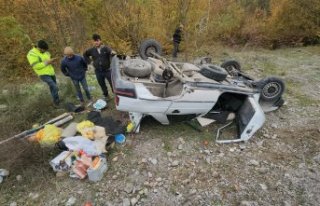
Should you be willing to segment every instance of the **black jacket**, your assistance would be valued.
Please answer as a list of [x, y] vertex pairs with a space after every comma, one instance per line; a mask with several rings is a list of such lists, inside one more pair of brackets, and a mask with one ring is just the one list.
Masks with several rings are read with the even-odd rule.
[[110, 69], [111, 53], [112, 52], [111, 48], [110, 48], [106, 46], [101, 46], [100, 53], [99, 53], [97, 48], [95, 47], [89, 49], [84, 52], [83, 56], [88, 65], [91, 61], [90, 57], [92, 58], [93, 64], [96, 70], [96, 72], [101, 72], [106, 71]]
[[177, 43], [180, 43], [182, 39], [182, 30], [179, 28], [178, 27], [175, 31], [175, 33], [173, 35], [173, 41]]

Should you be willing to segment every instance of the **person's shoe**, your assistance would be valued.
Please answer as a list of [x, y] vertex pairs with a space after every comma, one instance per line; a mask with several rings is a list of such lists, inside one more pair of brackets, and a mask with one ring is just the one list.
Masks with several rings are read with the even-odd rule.
[[55, 103], [54, 101], [53, 106], [55, 108], [61, 108], [59, 106], [61, 105], [59, 103]]
[[60, 104], [60, 100], [54, 100], [53, 102], [54, 106], [59, 106]]

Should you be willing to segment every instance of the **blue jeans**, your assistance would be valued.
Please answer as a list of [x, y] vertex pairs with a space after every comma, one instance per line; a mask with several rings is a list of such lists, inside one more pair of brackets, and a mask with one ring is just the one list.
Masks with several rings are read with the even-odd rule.
[[51, 95], [53, 99], [54, 104], [56, 104], [56, 105], [60, 103], [60, 101], [58, 93], [59, 90], [58, 89], [56, 81], [56, 77], [55, 76], [45, 75], [41, 75], [39, 76], [42, 81], [48, 84], [50, 91]]
[[107, 97], [108, 97], [108, 90], [107, 88], [105, 79], [107, 79], [112, 90], [113, 91], [111, 76], [111, 69], [106, 70], [108, 71], [100, 71], [96, 70], [95, 72], [98, 83], [100, 86], [102, 90], [104, 96]]
[[81, 90], [80, 85], [81, 84], [83, 89], [85, 92], [86, 96], [88, 100], [91, 100], [91, 96], [89, 91], [87, 83], [86, 78], [81, 79], [83, 80], [78, 80], [72, 79], [72, 81], [76, 89], [77, 95], [82, 103], [84, 100]]

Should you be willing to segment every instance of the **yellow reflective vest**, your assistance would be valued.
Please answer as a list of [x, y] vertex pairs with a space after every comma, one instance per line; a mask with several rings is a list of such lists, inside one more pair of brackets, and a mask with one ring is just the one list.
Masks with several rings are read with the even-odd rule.
[[33, 48], [28, 52], [27, 57], [28, 61], [32, 68], [38, 76], [43, 75], [48, 75], [52, 76], [55, 75], [54, 69], [52, 65], [50, 64], [47, 65], [45, 62], [51, 58], [51, 56], [49, 52], [47, 52], [41, 53], [39, 49], [37, 48]]

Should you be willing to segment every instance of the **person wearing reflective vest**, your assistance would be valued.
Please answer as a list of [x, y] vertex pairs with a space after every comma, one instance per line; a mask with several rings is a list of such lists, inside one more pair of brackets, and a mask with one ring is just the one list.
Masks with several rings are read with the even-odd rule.
[[54, 105], [58, 106], [60, 102], [59, 93], [58, 95], [58, 90], [54, 68], [52, 65], [53, 61], [57, 58], [51, 58], [51, 56], [49, 52], [48, 51], [48, 44], [43, 40], [39, 40], [36, 46], [29, 51], [27, 55], [27, 58], [30, 65], [34, 71], [39, 77], [42, 81], [48, 84], [53, 101]]

